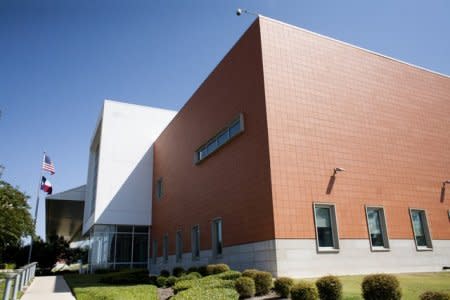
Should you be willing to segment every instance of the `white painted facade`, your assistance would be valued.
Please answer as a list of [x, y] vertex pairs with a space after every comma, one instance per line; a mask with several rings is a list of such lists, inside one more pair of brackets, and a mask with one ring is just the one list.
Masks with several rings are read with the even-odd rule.
[[269, 271], [275, 276], [286, 276], [297, 278], [319, 277], [327, 274], [340, 275], [352, 275], [376, 273], [438, 272], [442, 270], [443, 266], [450, 266], [450, 240], [433, 240], [433, 251], [417, 251], [414, 240], [390, 240], [391, 247], [390, 251], [380, 251], [374, 252], [370, 250], [369, 239], [344, 239], [340, 240], [341, 249], [334, 253], [317, 253], [316, 248], [316, 239], [278, 239], [267, 241], [251, 243], [223, 248], [223, 256], [219, 259], [214, 259], [211, 250], [202, 250], [198, 260], [192, 260], [192, 253], [184, 253], [181, 262], [175, 262], [175, 255], [170, 255], [166, 264], [162, 257], [158, 257], [156, 264], [152, 264], [150, 269], [152, 273], [158, 274], [162, 269], [171, 270], [176, 266], [190, 267], [222, 262], [229, 264], [232, 269], [241, 270], [253, 268]]
[[[113, 101], [105, 100], [91, 143], [86, 192], [86, 202], [84, 214], [83, 235], [95, 224], [151, 225], [151, 211], [153, 164], [153, 153], [152, 144], [177, 113], [173, 111]], [[95, 164], [96, 159], [98, 159], [97, 171]]]

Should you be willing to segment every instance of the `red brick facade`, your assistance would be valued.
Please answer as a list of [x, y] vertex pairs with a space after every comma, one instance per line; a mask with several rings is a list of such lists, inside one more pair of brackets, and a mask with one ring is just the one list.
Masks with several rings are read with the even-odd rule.
[[[154, 145], [154, 180], [163, 179], [164, 194], [161, 199], [153, 198], [152, 237], [161, 243], [164, 233], [169, 235], [169, 254], [175, 254], [175, 232], [181, 228], [183, 235], [183, 252], [190, 252], [190, 227], [200, 224], [201, 250], [211, 249], [211, 221], [220, 216], [223, 221], [223, 239], [225, 247], [259, 241], [278, 239], [314, 239], [315, 235], [312, 202], [327, 202], [336, 204], [340, 239], [368, 239], [364, 205], [384, 205], [390, 239], [413, 239], [413, 233], [408, 208], [424, 208], [428, 214], [432, 238], [450, 240], [450, 191], [441, 203], [441, 182], [450, 178], [450, 78], [440, 75], [284, 24], [265, 18], [258, 18], [194, 94], [156, 141]], [[194, 152], [240, 114], [244, 114], [245, 132], [198, 164], [194, 162]], [[331, 193], [325, 193], [334, 167], [343, 167], [346, 171], [338, 174]]]

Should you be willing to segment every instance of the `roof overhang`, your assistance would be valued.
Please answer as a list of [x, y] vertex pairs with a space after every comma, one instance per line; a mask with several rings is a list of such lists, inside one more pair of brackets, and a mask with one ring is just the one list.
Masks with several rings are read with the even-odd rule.
[[46, 236], [47, 240], [51, 236], [62, 236], [66, 240], [70, 242], [75, 242], [82, 239], [81, 233], [83, 221], [84, 205], [86, 189], [86, 185], [85, 185], [52, 195], [46, 197]]

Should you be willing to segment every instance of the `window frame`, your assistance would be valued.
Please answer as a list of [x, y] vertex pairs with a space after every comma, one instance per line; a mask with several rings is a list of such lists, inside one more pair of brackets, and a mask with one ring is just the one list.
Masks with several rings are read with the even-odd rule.
[[[195, 261], [199, 260], [201, 255], [200, 240], [200, 226], [201, 225], [197, 224], [191, 227], [191, 246], [192, 260]], [[195, 255], [194, 248], [194, 243], [198, 250], [198, 256]], [[196, 229], [197, 233], [197, 238], [198, 239], [194, 240], [194, 229]]]
[[[409, 211], [412, 229], [413, 234], [416, 247], [416, 251], [433, 251], [433, 247], [431, 231], [429, 224], [427, 211], [425, 209], [417, 208], [411, 208], [410, 206]], [[427, 245], [428, 246], [419, 246], [418, 243], [416, 236], [416, 233], [414, 229], [413, 215], [413, 211], [418, 211], [422, 213], [425, 218], [425, 222], [423, 223], [422, 224], [424, 232]]]
[[[223, 242], [223, 220], [221, 217], [217, 217], [212, 220], [211, 225], [211, 235], [212, 247], [212, 251], [214, 258], [222, 258], [223, 256], [223, 247], [224, 249]], [[216, 231], [216, 225], [220, 223], [221, 224], [220, 229], [222, 238], [221, 243], [221, 253], [218, 253], [218, 246], [217, 248], [218, 242], [218, 237]]]
[[152, 242], [152, 262], [153, 264], [157, 264], [158, 250], [158, 243], [157, 239], [153, 239]]
[[161, 177], [157, 179], [156, 184], [156, 196], [157, 200], [159, 200], [163, 198], [164, 194], [163, 177]]
[[168, 263], [169, 257], [169, 237], [167, 233], [163, 235], [163, 263], [166, 264]]
[[[194, 151], [194, 164], [199, 164], [205, 160], [224, 146], [229, 143], [234, 139], [241, 135], [245, 131], [244, 117], [243, 113], [239, 113], [239, 115], [232, 120], [228, 125], [217, 132], [213, 137], [209, 139]], [[239, 125], [239, 130], [236, 134], [232, 135], [230, 133], [230, 129], [239, 122], [240, 126]], [[228, 132], [227, 136], [228, 136], [227, 140], [220, 144], [219, 143], [219, 137], [223, 135], [226, 132]], [[209, 145], [214, 142], [216, 147], [210, 152], [207, 150]], [[202, 153], [206, 152], [203, 157]]]
[[[369, 241], [370, 248], [372, 252], [383, 252], [390, 251], [390, 245], [388, 229], [385, 211], [384, 212], [384, 207], [380, 205], [365, 205], [365, 209], [367, 226]], [[378, 215], [382, 217], [381, 221], [380, 219], [380, 224], [382, 233], [382, 237], [384, 246], [373, 246], [372, 242], [372, 238], [370, 230], [369, 219], [369, 212], [368, 214], [369, 209], [375, 209], [382, 213]]]
[[[314, 223], [316, 239], [316, 249], [318, 253], [338, 253], [340, 250], [339, 231], [337, 218], [336, 207], [335, 203], [313, 202], [313, 211]], [[316, 207], [324, 207], [330, 209], [330, 218], [332, 234], [333, 242], [333, 247], [321, 247], [319, 244], [319, 237], [317, 224], [316, 211]]]
[[183, 240], [182, 231], [181, 229], [176, 231], [176, 240], [175, 238], [176, 246], [176, 250], [175, 259], [177, 263], [178, 263], [182, 262], [183, 258]]

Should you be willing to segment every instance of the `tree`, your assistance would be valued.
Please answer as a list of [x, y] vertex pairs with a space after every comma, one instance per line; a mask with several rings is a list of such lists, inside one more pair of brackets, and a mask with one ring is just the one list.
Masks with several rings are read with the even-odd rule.
[[22, 238], [34, 234], [34, 226], [32, 218], [29, 211], [29, 206], [27, 203], [28, 196], [12, 186], [8, 183], [0, 180], [0, 262], [3, 261], [3, 254], [7, 247], [16, 247], [20, 246]]

